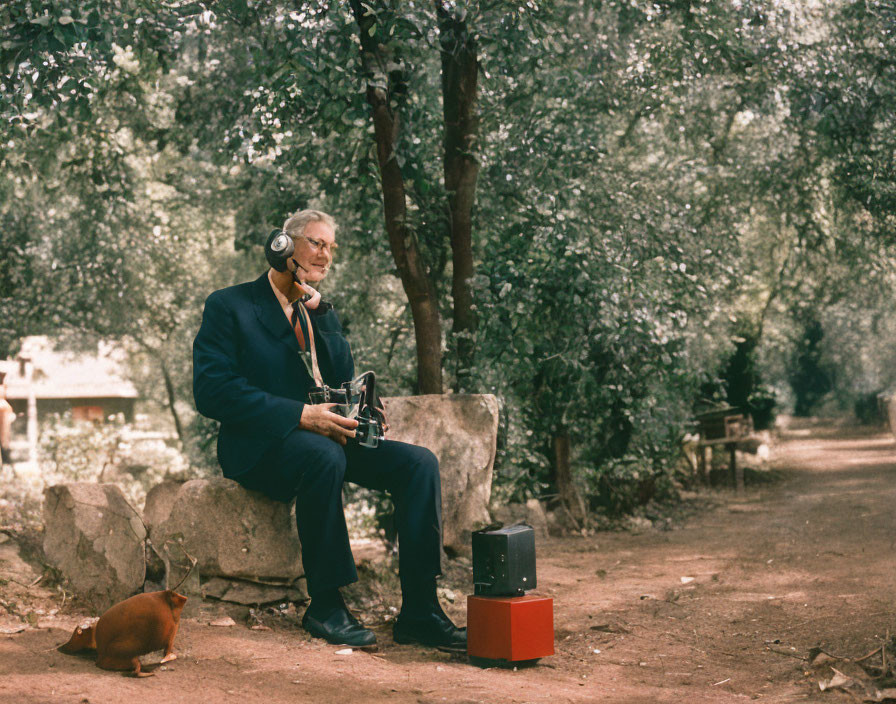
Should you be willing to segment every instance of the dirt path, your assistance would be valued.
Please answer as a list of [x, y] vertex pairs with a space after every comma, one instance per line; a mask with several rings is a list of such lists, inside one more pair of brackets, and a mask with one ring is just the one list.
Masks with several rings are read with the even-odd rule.
[[55, 619], [51, 625], [0, 637], [0, 702], [151, 703], [203, 702], [396, 702], [464, 704], [472, 702], [614, 702], [853, 701], [841, 692], [820, 692], [815, 680], [805, 674], [807, 650], [818, 645], [833, 653], [856, 657], [877, 647], [887, 631], [896, 634], [896, 444], [889, 435], [849, 434], [820, 430], [791, 433], [773, 452], [773, 464], [783, 472], [783, 481], [750, 489], [740, 498], [724, 491], [709, 494], [716, 506], [699, 512], [674, 530], [601, 534], [588, 538], [554, 539], [538, 543], [539, 592], [554, 597], [557, 653], [537, 666], [518, 670], [480, 669], [439, 652], [394, 645], [385, 623], [378, 628], [381, 647], [377, 654], [336, 655], [336, 648], [310, 641], [297, 630], [252, 631], [242, 625], [225, 629], [186, 619], [177, 640], [179, 659], [153, 677], [139, 680], [96, 669], [89, 660], [61, 655], [51, 648], [66, 639], [77, 615]]

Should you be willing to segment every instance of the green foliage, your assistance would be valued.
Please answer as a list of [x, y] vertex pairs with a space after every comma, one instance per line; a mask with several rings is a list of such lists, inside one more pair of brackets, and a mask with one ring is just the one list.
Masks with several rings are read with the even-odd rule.
[[809, 416], [820, 404], [833, 385], [832, 370], [826, 369], [821, 359], [822, 351], [821, 344], [824, 334], [821, 324], [816, 320], [809, 320], [805, 324], [794, 351], [794, 360], [791, 366], [792, 372], [789, 381], [795, 397], [794, 412], [796, 416]]
[[896, 202], [896, 118], [892, 109], [896, 101], [896, 67], [893, 62], [896, 45], [896, 5], [890, 0], [870, 0], [865, 2], [836, 3], [829, 8], [830, 40], [816, 44], [818, 52], [812, 65], [799, 86], [804, 116], [817, 133], [819, 149], [831, 163], [830, 179], [840, 207], [858, 217], [865, 213], [870, 216], [864, 228], [892, 242]]
[[882, 402], [879, 393], [865, 393], [856, 398], [853, 405], [853, 412], [857, 420], [861, 423], [867, 425], [877, 425], [886, 424], [888, 419], [881, 406]]
[[[573, 473], [592, 510], [623, 511], [673, 491], [676, 453], [701, 390], [726, 386], [727, 401], [751, 408], [758, 428], [769, 423], [811, 357], [817, 368], [836, 368], [830, 395], [846, 408], [859, 396], [895, 385], [892, 254], [894, 225], [894, 13], [890, 0], [831, 3], [822, 10], [768, 0], [509, 3], [484, 0], [454, 3], [479, 46], [479, 172], [474, 224], [476, 331], [475, 389], [500, 396], [505, 430], [498, 455], [499, 493], [516, 499], [557, 493], [555, 440], [569, 435]], [[409, 235], [418, 242], [445, 321], [450, 320], [451, 250], [443, 179], [440, 51], [447, 50], [431, 3], [368, 2], [384, 62], [364, 67], [356, 20], [347, 1], [289, 4], [272, 0], [171, 3], [13, 0], [0, 8], [0, 62], [7, 69], [0, 90], [0, 167], [0, 252], [0, 320], [0, 354], [30, 332], [64, 333], [74, 342], [109, 336], [126, 341], [140, 390], [175, 417], [194, 465], [214, 467], [214, 427], [195, 415], [191, 401], [189, 348], [208, 292], [260, 273], [264, 237], [298, 207], [318, 207], [337, 215], [341, 250], [322, 292], [338, 307], [360, 368], [376, 369], [386, 394], [409, 394], [416, 378], [413, 323], [386, 237], [367, 86], [393, 79], [401, 120], [396, 149], [407, 197]], [[444, 367], [451, 387], [459, 342], [446, 325]], [[800, 331], [811, 318], [823, 334], [800, 355]]]

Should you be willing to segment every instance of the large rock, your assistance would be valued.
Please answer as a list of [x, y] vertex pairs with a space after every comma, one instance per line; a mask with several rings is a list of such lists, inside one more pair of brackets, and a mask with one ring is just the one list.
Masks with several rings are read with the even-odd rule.
[[442, 482], [443, 545], [455, 553], [469, 551], [471, 531], [486, 525], [491, 521], [488, 509], [497, 441], [498, 419], [498, 402], [494, 395], [424, 395], [408, 397], [383, 398], [390, 427], [386, 438], [423, 446], [431, 450], [439, 459]]
[[[271, 500], [259, 493], [246, 490], [236, 482], [223, 478], [189, 480], [179, 488], [171, 501], [167, 517], [159, 523], [149, 525], [151, 539], [157, 550], [171, 562], [183, 563], [183, 551], [176, 545], [180, 542], [186, 552], [197, 559], [196, 576], [209, 577], [219, 576], [251, 580], [292, 582], [303, 574], [300, 559], [300, 545], [295, 524], [289, 505]], [[176, 582], [180, 577], [171, 571], [169, 581]]]
[[71, 483], [52, 486], [44, 490], [44, 551], [49, 563], [61, 571], [77, 593], [99, 611], [138, 592], [142, 587], [145, 576], [145, 549], [146, 529], [138, 513], [127, 501], [116, 484]]
[[184, 482], [180, 481], [165, 480], [151, 488], [147, 493], [143, 512], [144, 520], [147, 526], [159, 525], [165, 521], [169, 516], [177, 495]]

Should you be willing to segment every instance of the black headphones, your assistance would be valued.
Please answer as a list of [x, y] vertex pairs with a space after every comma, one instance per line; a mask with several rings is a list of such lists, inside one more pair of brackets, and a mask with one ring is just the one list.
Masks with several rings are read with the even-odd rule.
[[265, 255], [268, 262], [272, 268], [279, 272], [283, 272], [287, 270], [287, 263], [294, 253], [295, 247], [293, 239], [283, 230], [275, 229], [270, 234], [265, 245]]

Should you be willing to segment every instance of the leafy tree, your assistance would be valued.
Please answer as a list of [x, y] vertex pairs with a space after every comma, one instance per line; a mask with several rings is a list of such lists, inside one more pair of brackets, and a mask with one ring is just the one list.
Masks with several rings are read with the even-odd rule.
[[832, 387], [832, 376], [830, 371], [825, 368], [821, 360], [822, 349], [820, 344], [824, 336], [821, 324], [816, 320], [810, 320], [803, 326], [803, 333], [796, 348], [795, 358], [792, 367], [793, 371], [789, 380], [795, 396], [794, 413], [799, 416], [808, 416], [819, 404]]
[[868, 393], [892, 381], [887, 301], [892, 295], [892, 28], [889, 2], [833, 3], [822, 12], [768, 0], [509, 3], [500, 0], [412, 3], [344, 0], [288, 4], [273, 0], [156, 3], [11, 0], [0, 9], [0, 58], [7, 70], [0, 88], [3, 181], [0, 185], [0, 248], [14, 254], [0, 264], [0, 353], [26, 332], [64, 330], [81, 339], [110, 335], [128, 341], [143, 387], [167, 407], [185, 440], [208, 432], [192, 419], [189, 346], [206, 293], [259, 271], [263, 239], [290, 212], [310, 205], [336, 214], [341, 251], [324, 291], [338, 305], [360, 366], [377, 369], [388, 393], [443, 390], [495, 392], [502, 399], [507, 437], [498, 464], [507, 495], [556, 497], [574, 526], [585, 527], [593, 510], [627, 510], [666, 490], [672, 461], [701, 389], [727, 376], [729, 401], [757, 405], [768, 381], [785, 397], [798, 359], [794, 322], [817, 321], [821, 333], [810, 354], [820, 368], [836, 362], [835, 394]]
[[[774, 189], [765, 173], [774, 154], [755, 148], [768, 129], [759, 116], [780, 121], [773, 67], [784, 53], [777, 47], [783, 28], [752, 25], [759, 3], [736, 8], [709, 3], [602, 4], [600, 8], [565, 2], [550, 19], [548, 33], [530, 46], [517, 37], [506, 46], [523, 65], [509, 91], [496, 93], [499, 108], [483, 110], [501, 123], [484, 153], [481, 218], [500, 244], [484, 261], [482, 358], [499, 362], [482, 372], [485, 383], [506, 393], [511, 420], [532, 437], [513, 437], [506, 461], [519, 471], [517, 484], [557, 494], [575, 524], [582, 525], [586, 507], [576, 494], [602, 495], [633, 466], [642, 467], [638, 485], [657, 487], [651, 476], [663, 473], [691, 412], [690, 403], [703, 380], [713, 376], [733, 344], [727, 325], [744, 289], [743, 268], [751, 254], [744, 240], [752, 224], [748, 214], [758, 198]], [[622, 505], [606, 495], [604, 505]]]
[[[50, 332], [65, 335], [69, 344], [84, 345], [101, 336], [128, 340], [150, 364], [155, 381], [146, 388], [169, 410], [179, 437], [185, 439], [184, 405], [189, 397], [189, 341], [198, 323], [202, 300], [218, 276], [229, 282], [238, 263], [228, 242], [232, 234], [221, 227], [228, 219], [227, 210], [215, 211], [214, 176], [201, 159], [181, 161], [177, 152], [158, 139], [173, 124], [173, 105], [182, 86], [159, 61], [168, 42], [152, 43], [159, 35], [146, 31], [147, 48], [142, 54], [115, 44], [116, 32], [127, 34], [128, 19], [142, 28], [136, 7], [126, 6], [105, 25], [89, 5], [79, 11], [56, 7], [51, 14], [36, 15], [30, 2], [5, 8], [14, 21], [12, 37], [29, 39], [27, 60], [17, 53], [19, 88], [3, 95], [11, 148], [2, 159], [9, 177], [0, 214], [5, 225], [2, 235], [22, 258], [4, 261], [2, 306], [5, 344], [28, 332]], [[41, 81], [24, 78], [20, 67], [25, 64], [59, 66]], [[66, 71], [73, 74], [78, 86], [68, 101]], [[68, 44], [52, 38], [73, 23], [76, 34], [62, 33]], [[25, 107], [32, 111], [16, 121], [14, 114]], [[135, 28], [132, 39], [140, 39], [144, 32]]]
[[[354, 251], [391, 251], [393, 263], [387, 268], [400, 278], [413, 321], [417, 358], [417, 389], [428, 392], [442, 391], [442, 316], [447, 308], [453, 317], [452, 347], [457, 349], [454, 388], [463, 388], [475, 349], [471, 335], [477, 324], [469, 287], [473, 272], [472, 217], [478, 169], [477, 46], [506, 25], [515, 26], [531, 11], [514, 3], [412, 4], [356, 2], [322, 4], [316, 8], [289, 10], [277, 3], [209, 3], [199, 22], [214, 39], [201, 32], [195, 37], [198, 60], [187, 71], [193, 86], [178, 108], [179, 123], [205, 147], [216, 150], [221, 159], [242, 161], [252, 182], [265, 178], [279, 181], [280, 203], [290, 210], [317, 201], [355, 230]], [[257, 222], [264, 219], [275, 225], [282, 213], [248, 205]], [[444, 282], [447, 269], [451, 275], [450, 300]], [[385, 222], [386, 239], [372, 234]], [[246, 241], [258, 242], [255, 226]]]

